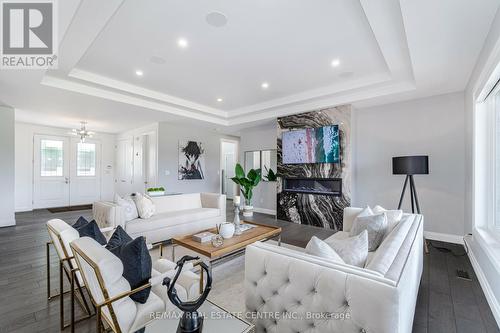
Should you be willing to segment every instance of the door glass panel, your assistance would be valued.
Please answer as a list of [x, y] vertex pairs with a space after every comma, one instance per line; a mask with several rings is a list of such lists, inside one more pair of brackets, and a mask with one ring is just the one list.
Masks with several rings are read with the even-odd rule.
[[92, 143], [77, 143], [77, 176], [95, 176], [96, 172], [96, 145]]
[[41, 177], [63, 177], [63, 141], [53, 140], [49, 140], [41, 139]]

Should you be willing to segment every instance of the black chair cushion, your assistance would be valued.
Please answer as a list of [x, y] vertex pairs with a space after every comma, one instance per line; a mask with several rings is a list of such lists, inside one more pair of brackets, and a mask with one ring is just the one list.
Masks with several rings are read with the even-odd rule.
[[[123, 276], [129, 283], [132, 289], [134, 289], [148, 283], [151, 277], [152, 267], [152, 260], [146, 244], [145, 238], [142, 236], [124, 243], [109, 250], [119, 258], [122, 262], [124, 267]], [[143, 304], [147, 302], [151, 289], [150, 287], [131, 295], [130, 298], [137, 302]]]
[[115, 230], [111, 237], [108, 241], [106, 248], [109, 250], [122, 245], [133, 240], [120, 225]]
[[100, 230], [95, 220], [92, 220], [92, 221], [78, 227], [79, 228], [75, 228], [79, 233], [80, 237], [90, 237], [97, 241], [98, 243], [102, 245], [106, 245], [107, 243], [106, 239], [102, 232]]

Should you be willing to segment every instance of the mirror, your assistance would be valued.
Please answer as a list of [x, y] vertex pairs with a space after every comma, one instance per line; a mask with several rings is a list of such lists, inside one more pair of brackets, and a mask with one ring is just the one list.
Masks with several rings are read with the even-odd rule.
[[249, 151], [245, 152], [245, 167], [244, 165], [245, 172], [247, 172], [251, 169], [259, 169], [261, 164], [260, 151]]
[[244, 167], [246, 172], [251, 169], [261, 169], [262, 175], [262, 181], [276, 181], [277, 161], [277, 150], [273, 150], [253, 151], [248, 151], [244, 153], [245, 163]]

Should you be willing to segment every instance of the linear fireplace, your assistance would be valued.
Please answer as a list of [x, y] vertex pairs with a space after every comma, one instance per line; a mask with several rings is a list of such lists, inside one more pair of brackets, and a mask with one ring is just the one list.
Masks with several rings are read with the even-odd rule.
[[323, 195], [338, 196], [342, 195], [342, 178], [283, 178], [283, 191], [286, 192]]

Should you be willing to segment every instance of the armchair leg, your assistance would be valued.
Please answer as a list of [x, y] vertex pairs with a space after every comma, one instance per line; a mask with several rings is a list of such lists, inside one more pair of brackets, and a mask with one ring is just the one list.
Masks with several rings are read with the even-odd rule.
[[101, 327], [102, 329], [101, 322], [101, 309], [100, 307], [96, 307], [96, 331], [97, 333], [101, 333], [102, 332]]
[[50, 277], [51, 279], [50, 272], [50, 246], [51, 242], [47, 242], [46, 245], [46, 256], [47, 274], [47, 299], [49, 300], [51, 299], [50, 290], [51, 292]]
[[63, 293], [64, 295], [63, 288], [63, 264], [61, 261], [59, 264], [59, 280], [60, 298], [59, 302], [60, 306], [60, 325], [61, 331], [64, 330], [64, 300]]
[[71, 273], [71, 332], [74, 333], [75, 329], [75, 309], [74, 305], [75, 297], [74, 283], [75, 279], [75, 273], [73, 270]]

